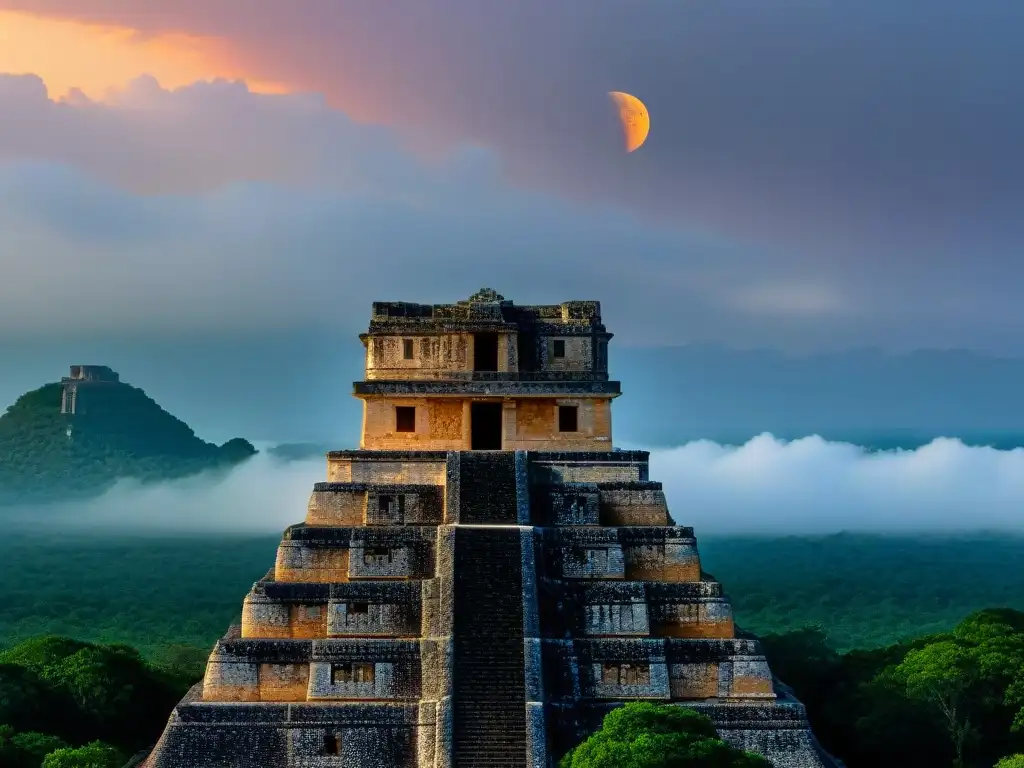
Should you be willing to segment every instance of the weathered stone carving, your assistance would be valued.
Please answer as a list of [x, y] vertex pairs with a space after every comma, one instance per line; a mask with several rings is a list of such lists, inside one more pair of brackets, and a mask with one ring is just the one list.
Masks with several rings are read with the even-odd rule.
[[504, 297], [496, 292], [495, 290], [488, 287], [484, 287], [469, 297], [468, 302], [494, 302], [505, 301]]
[[[284, 532], [274, 567], [245, 597], [240, 625], [231, 629], [212, 651], [204, 680], [174, 709], [162, 738], [143, 764], [148, 768], [328, 768], [549, 768], [614, 706], [637, 698], [696, 707], [712, 717], [724, 739], [766, 755], [778, 768], [819, 768], [832, 765], [809, 731], [803, 707], [774, 682], [756, 640], [737, 637], [731, 609], [718, 583], [702, 572], [693, 530], [671, 522], [661, 484], [649, 479], [647, 452], [612, 450], [609, 404], [619, 385], [607, 380], [607, 339], [597, 302], [569, 302], [553, 307], [517, 307], [485, 288], [467, 303], [500, 303], [496, 316], [455, 305], [374, 304], [367, 345], [366, 381], [354, 385], [367, 410], [361, 448], [327, 454], [327, 482], [314, 485], [305, 520]], [[395, 407], [417, 408], [407, 432], [396, 430]]]

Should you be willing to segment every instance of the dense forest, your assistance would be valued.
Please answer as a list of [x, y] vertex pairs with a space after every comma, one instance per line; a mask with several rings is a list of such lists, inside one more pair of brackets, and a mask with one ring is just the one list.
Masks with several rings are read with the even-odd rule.
[[824, 632], [814, 629], [762, 636], [761, 641], [774, 673], [791, 687], [807, 708], [813, 731], [826, 749], [854, 768], [990, 768], [999, 760], [1015, 756], [1024, 763], [1024, 612], [991, 608], [971, 615], [946, 632], [920, 637], [887, 647], [838, 653], [827, 642]]
[[701, 537], [698, 541], [704, 567], [724, 584], [743, 628], [758, 634], [774, 633], [814, 626], [825, 628], [831, 645], [840, 650], [883, 646], [925, 634], [945, 631], [972, 612], [992, 605], [1024, 610], [1024, 537], [1004, 534], [897, 536], [845, 534], [772, 538], [752, 537]]
[[[992, 768], [998, 759], [1024, 751], [1024, 734], [1014, 729], [1024, 700], [1024, 614], [1006, 608], [1024, 609], [1024, 539], [1007, 537], [898, 537], [841, 535], [809, 538], [747, 539], [714, 538], [702, 543], [705, 567], [724, 583], [736, 606], [738, 623], [759, 635], [774, 671], [805, 702], [819, 740], [851, 768]], [[47, 768], [111, 765], [156, 739], [173, 704], [200, 675], [211, 645], [239, 615], [244, 592], [272, 566], [278, 537], [87, 537], [50, 531], [46, 535], [10, 532], [0, 542], [0, 638], [8, 649], [0, 659], [0, 700], [28, 713], [46, 711], [80, 724], [73, 732], [45, 719], [16, 718], [0, 704], [0, 765], [40, 765], [39, 755], [48, 750]], [[138, 690], [155, 702], [152, 709], [139, 708], [137, 732], [122, 732], [124, 707], [134, 708]], [[943, 696], [955, 695], [961, 719], [951, 721], [943, 715]], [[69, 715], [75, 706], [92, 708], [92, 719]], [[958, 745], [964, 761], [955, 764]]]
[[120, 768], [128, 757], [151, 744], [162, 728], [172, 707], [194, 681], [195, 669], [182, 670], [146, 662], [135, 649], [122, 645], [96, 645], [59, 637], [39, 637], [21, 643], [0, 654], [0, 765], [10, 768]]
[[21, 396], [0, 418], [0, 504], [35, 502], [98, 495], [122, 478], [132, 478], [146, 482], [176, 478], [204, 471], [228, 468], [256, 453], [252, 445], [239, 437], [219, 446], [200, 440], [188, 425], [168, 413], [140, 389], [121, 383], [81, 385], [76, 415], [61, 414], [62, 385], [52, 383]]

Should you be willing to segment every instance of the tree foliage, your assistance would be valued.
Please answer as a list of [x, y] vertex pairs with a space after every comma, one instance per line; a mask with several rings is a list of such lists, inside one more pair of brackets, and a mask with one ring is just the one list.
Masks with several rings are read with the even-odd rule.
[[640, 702], [633, 702], [614, 710], [605, 717], [601, 728], [562, 759], [559, 768], [770, 768], [770, 764], [762, 757], [736, 749], [719, 738], [710, 719], [691, 709]]
[[125, 758], [117, 749], [100, 741], [95, 741], [78, 748], [69, 748], [59, 749], [47, 755], [42, 764], [42, 768], [120, 768]]
[[931, 768], [961, 764], [981, 768], [993, 765], [999, 756], [1021, 751], [1024, 746], [1020, 692], [1024, 687], [1024, 613], [1001, 608], [973, 613], [949, 631], [882, 649], [837, 654], [828, 647], [824, 633], [813, 630], [761, 639], [774, 673], [791, 684], [806, 706], [814, 730], [825, 747], [852, 766], [876, 766], [880, 768]]
[[703, 536], [699, 541], [703, 565], [723, 583], [729, 594], [741, 626], [759, 635], [796, 631], [814, 625], [827, 628], [830, 641], [838, 651], [888, 646], [928, 634], [947, 632], [967, 615], [994, 605], [1024, 611], [1024, 536], [1000, 534], [897, 536], [845, 533], [825, 536], [729, 537]]
[[51, 735], [34, 732], [16, 732], [11, 725], [0, 725], [0, 766], [7, 768], [39, 768], [45, 756], [53, 751], [69, 746], [66, 742], [59, 738]]
[[[151, 744], [159, 734], [171, 710], [187, 689], [192, 680], [184, 680], [145, 662], [136, 650], [122, 645], [97, 645], [56, 637], [41, 637], [26, 641], [0, 654], [0, 690], [9, 691], [9, 706], [0, 711], [0, 718], [24, 741], [27, 731], [51, 735], [73, 745], [99, 739], [118, 748], [118, 752], [130, 753]], [[38, 743], [49, 743], [40, 737]]]
[[944, 640], [928, 644], [922, 648], [910, 651], [901, 663], [890, 672], [896, 680], [903, 684], [909, 697], [935, 709], [941, 716], [953, 744], [956, 756], [956, 765], [962, 765], [964, 749], [968, 739], [974, 733], [969, 704], [969, 697], [981, 674], [979, 660], [973, 650], [952, 640]]

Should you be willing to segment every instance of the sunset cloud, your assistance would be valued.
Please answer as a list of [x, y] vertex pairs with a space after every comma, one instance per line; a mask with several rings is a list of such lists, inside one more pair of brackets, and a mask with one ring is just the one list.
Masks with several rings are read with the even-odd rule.
[[[246, 72], [228, 63], [228, 44], [221, 39], [171, 31], [143, 34], [134, 28], [0, 10], [0, 72], [16, 74], [34, 73], [44, 81], [52, 97], [63, 97], [77, 89], [94, 99], [103, 99], [110, 89], [120, 89], [127, 82], [143, 74], [152, 75], [168, 87], [173, 88], [212, 78], [245, 79]], [[261, 81], [255, 78], [247, 78], [250, 89], [263, 92], [281, 92], [285, 86]]]

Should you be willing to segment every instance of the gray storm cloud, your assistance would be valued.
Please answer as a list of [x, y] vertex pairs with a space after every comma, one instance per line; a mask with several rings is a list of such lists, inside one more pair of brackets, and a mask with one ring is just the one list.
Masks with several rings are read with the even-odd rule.
[[[698, 536], [712, 534], [792, 534], [848, 531], [905, 533], [993, 530], [1024, 531], [1024, 450], [1005, 451], [965, 446], [957, 440], [941, 439], [913, 451], [868, 453], [857, 446], [811, 437], [786, 443], [765, 434], [739, 447], [726, 447], [702, 440], [673, 449], [651, 452], [651, 478], [662, 481], [675, 522], [694, 527]], [[325, 478], [324, 460], [287, 463], [261, 453], [223, 479], [199, 478], [150, 486], [122, 483], [97, 500], [44, 510], [47, 518], [72, 531], [103, 533], [276, 533], [303, 519], [312, 484]], [[14, 516], [39, 521], [41, 510], [21, 511]]]

